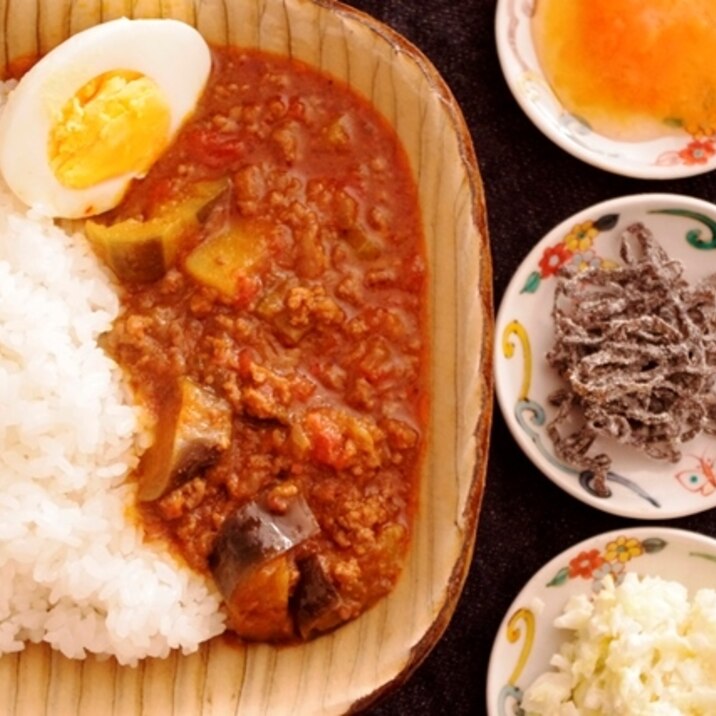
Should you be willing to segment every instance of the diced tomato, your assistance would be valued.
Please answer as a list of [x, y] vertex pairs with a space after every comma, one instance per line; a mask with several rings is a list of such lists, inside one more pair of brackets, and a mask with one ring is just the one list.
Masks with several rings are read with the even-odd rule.
[[251, 368], [254, 363], [253, 351], [249, 348], [244, 348], [240, 350], [239, 357], [239, 365], [238, 367], [240, 376], [244, 378], [250, 377], [251, 373]]
[[198, 126], [190, 130], [185, 140], [185, 145], [190, 156], [194, 159], [210, 167], [224, 167], [238, 160], [244, 155], [245, 149], [244, 144], [240, 138], [232, 133], [224, 132], [202, 126]]
[[237, 277], [236, 286], [236, 291], [234, 297], [234, 302], [237, 308], [245, 308], [249, 306], [259, 293], [261, 289], [261, 281], [260, 277], [241, 274]]
[[309, 431], [312, 447], [312, 456], [318, 462], [340, 469], [346, 466], [346, 456], [344, 452], [344, 437], [339, 427], [331, 419], [317, 413], [312, 413], [307, 418], [306, 424]]

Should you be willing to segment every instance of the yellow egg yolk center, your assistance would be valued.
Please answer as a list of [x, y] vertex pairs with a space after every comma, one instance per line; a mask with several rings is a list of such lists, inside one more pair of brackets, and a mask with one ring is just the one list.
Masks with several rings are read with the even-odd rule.
[[709, 134], [716, 130], [716, 64], [710, 59], [716, 42], [716, 4], [711, 0], [539, 0], [533, 26], [535, 43], [543, 70], [558, 97], [569, 111], [587, 120], [597, 132], [624, 139], [639, 139], [666, 133], [680, 126], [693, 134]]
[[170, 110], [163, 93], [153, 80], [137, 72], [118, 70], [99, 75], [80, 88], [61, 110], [50, 132], [48, 152], [52, 170], [60, 183], [68, 188], [82, 189], [130, 172], [138, 176], [145, 173], [168, 144], [170, 121]]

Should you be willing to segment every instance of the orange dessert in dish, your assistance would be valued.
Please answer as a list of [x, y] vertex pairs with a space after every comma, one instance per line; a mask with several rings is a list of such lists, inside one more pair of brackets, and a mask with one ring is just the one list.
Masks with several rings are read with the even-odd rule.
[[546, 77], [560, 100], [568, 111], [584, 120], [597, 132], [619, 140], [642, 140], [684, 129], [694, 135], [710, 135], [716, 130], [716, 64], [711, 61], [711, 49], [716, 43], [716, 5], [709, 0], [538, 0], [533, 23], [533, 35], [538, 57]]

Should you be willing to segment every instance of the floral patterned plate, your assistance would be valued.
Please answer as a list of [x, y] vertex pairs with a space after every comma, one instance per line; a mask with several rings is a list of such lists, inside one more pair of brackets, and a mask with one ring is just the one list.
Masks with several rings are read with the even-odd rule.
[[487, 677], [487, 711], [489, 716], [512, 716], [521, 713], [520, 702], [524, 691], [538, 675], [549, 669], [549, 661], [564, 640], [566, 634], [552, 625], [572, 595], [598, 591], [605, 576], [610, 573], [618, 584], [627, 571], [679, 581], [685, 585], [691, 594], [699, 588], [712, 587], [716, 584], [716, 540], [691, 532], [660, 527], [641, 527], [606, 533], [586, 540], [570, 548], [550, 561], [535, 574], [513, 602], [500, 626], [493, 645]]
[[556, 274], [563, 264], [596, 264], [618, 260], [618, 241], [623, 230], [634, 221], [642, 221], [670, 256], [683, 262], [685, 278], [691, 282], [716, 271], [716, 205], [697, 199], [672, 194], [641, 194], [614, 199], [589, 208], [567, 219], [551, 231], [533, 248], [515, 274], [503, 297], [496, 323], [494, 360], [496, 396], [507, 424], [519, 445], [538, 468], [564, 490], [586, 503], [613, 514], [642, 519], [663, 519], [691, 514], [716, 507], [716, 438], [702, 434], [682, 446], [682, 458], [677, 464], [654, 460], [631, 448], [604, 441], [595, 442], [593, 450], [603, 449], [614, 459], [606, 483], [607, 495], [594, 490], [590, 473], [565, 464], [555, 457], [546, 429], [555, 412], [547, 397], [562, 383], [545, 358], [555, 339], [551, 314]]
[[626, 176], [651, 179], [664, 179], [696, 175], [712, 170], [716, 165], [716, 136], [692, 136], [685, 131], [674, 130], [672, 121], [669, 135], [646, 141], [619, 141], [597, 134], [581, 119], [567, 112], [553, 92], [540, 67], [533, 42], [531, 24], [538, 0], [498, 0], [495, 26], [498, 54], [503, 73], [516, 100], [535, 125], [556, 144], [579, 159], [602, 169]]

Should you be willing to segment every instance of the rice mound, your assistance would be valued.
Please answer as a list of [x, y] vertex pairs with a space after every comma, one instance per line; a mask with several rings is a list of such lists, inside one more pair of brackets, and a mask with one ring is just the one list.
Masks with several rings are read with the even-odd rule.
[[46, 219], [30, 212], [0, 183], [0, 654], [22, 650], [26, 641], [46, 642], [70, 658], [84, 658], [88, 652], [114, 656], [122, 664], [135, 665], [140, 658], [166, 656], [171, 649], [196, 650], [201, 642], [225, 630], [219, 598], [213, 586], [159, 548], [143, 542], [142, 530], [128, 514], [134, 501], [135, 485], [126, 479], [142, 447], [142, 420], [123, 384], [120, 368], [97, 346], [98, 335], [109, 329], [121, 306], [109, 276], [80, 236], [70, 236]]

